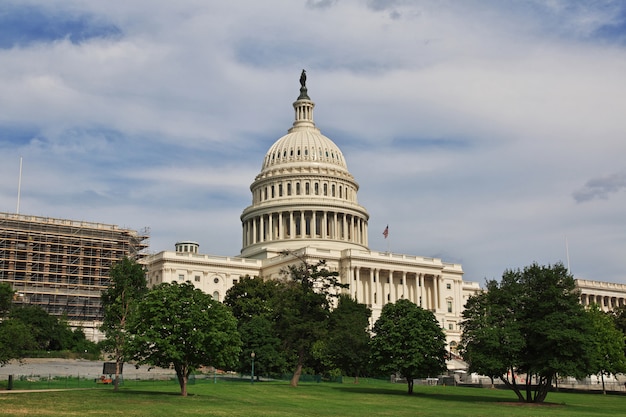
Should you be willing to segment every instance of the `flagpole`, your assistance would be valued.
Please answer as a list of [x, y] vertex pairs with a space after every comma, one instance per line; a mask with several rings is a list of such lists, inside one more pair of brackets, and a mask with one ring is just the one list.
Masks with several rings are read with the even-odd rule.
[[23, 159], [21, 156], [20, 159], [19, 171], [18, 184], [18, 190], [17, 199], [16, 214], [19, 214], [20, 206], [21, 189], [22, 175], [22, 163]]
[[568, 240], [566, 236], [565, 238], [566, 253], [567, 265], [567, 269], [569, 274], [571, 274], [570, 263], [569, 251]]

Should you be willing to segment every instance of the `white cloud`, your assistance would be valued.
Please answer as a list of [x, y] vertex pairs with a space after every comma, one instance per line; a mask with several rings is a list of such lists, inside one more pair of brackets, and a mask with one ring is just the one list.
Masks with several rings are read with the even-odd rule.
[[568, 236], [574, 271], [590, 279], [626, 282], [620, 254], [626, 249], [622, 216], [626, 122], [622, 115], [626, 102], [626, 42], [618, 29], [625, 24], [622, 2], [543, 1], [525, 2], [370, 1], [230, 2], [68, 1], [56, 3], [34, 1], [6, 3], [13, 7], [36, 6], [53, 19], [76, 17], [108, 29], [78, 42], [71, 37], [38, 41], [0, 50], [0, 210], [14, 211], [19, 157], [25, 161], [22, 212], [152, 228], [152, 250], [170, 249], [176, 239], [199, 240], [202, 251], [231, 256], [240, 250], [239, 214], [250, 202], [249, 185], [259, 171], [266, 149], [291, 126], [300, 70], [306, 68], [318, 126], [343, 149], [349, 168], [361, 186], [358, 199], [370, 211], [371, 248], [387, 250], [381, 232], [391, 218], [391, 250], [463, 262], [467, 279], [498, 278], [505, 268], [521, 267], [533, 261], [548, 263], [565, 260], [564, 237]]

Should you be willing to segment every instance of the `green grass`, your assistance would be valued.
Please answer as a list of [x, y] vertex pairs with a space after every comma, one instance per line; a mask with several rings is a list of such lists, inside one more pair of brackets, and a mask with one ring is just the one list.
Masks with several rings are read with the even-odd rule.
[[0, 393], [0, 413], [4, 416], [195, 416], [306, 416], [310, 417], [323, 416], [460, 416], [565, 416], [569, 417], [626, 416], [626, 396], [593, 394], [550, 392], [545, 405], [518, 404], [512, 391], [472, 388], [436, 386], [416, 386], [414, 396], [406, 395], [406, 385], [363, 379], [360, 384], [304, 383], [294, 389], [285, 382], [265, 382], [252, 384], [238, 381], [212, 383], [210, 379], [189, 386], [189, 397], [180, 397], [178, 386], [170, 382], [128, 385], [115, 393], [109, 385], [106, 389], [93, 389], [52, 392]]

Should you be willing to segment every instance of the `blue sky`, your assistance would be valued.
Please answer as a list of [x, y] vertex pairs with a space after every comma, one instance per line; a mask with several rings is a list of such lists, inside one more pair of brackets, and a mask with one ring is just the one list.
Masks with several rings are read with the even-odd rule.
[[[499, 278], [505, 269], [568, 261], [575, 277], [626, 283], [626, 60], [626, 3], [619, 1], [551, 1], [282, 0], [224, 2], [119, 0], [105, 2], [10, 0], [0, 4], [0, 211], [16, 212], [19, 159], [24, 158], [20, 213], [151, 228], [151, 251], [172, 249], [177, 240], [197, 240], [205, 254], [236, 256], [241, 248], [240, 214], [251, 202], [250, 186], [269, 147], [291, 127], [301, 68], [307, 68], [309, 95], [316, 102], [315, 119], [320, 130], [339, 145], [360, 187], [359, 202], [370, 211], [370, 249], [425, 256], [462, 263], [468, 280]], [[387, 241], [381, 235], [387, 223], [391, 232]]]

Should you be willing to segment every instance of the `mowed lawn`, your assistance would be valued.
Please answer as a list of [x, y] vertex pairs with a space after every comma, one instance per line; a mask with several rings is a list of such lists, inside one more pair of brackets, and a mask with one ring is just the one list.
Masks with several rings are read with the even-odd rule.
[[515, 402], [515, 396], [511, 391], [473, 388], [435, 386], [416, 386], [413, 396], [406, 395], [406, 385], [378, 381], [362, 380], [359, 384], [347, 383], [303, 383], [297, 388], [292, 388], [285, 382], [264, 382], [252, 384], [240, 381], [211, 383], [205, 381], [189, 386], [189, 397], [180, 397], [177, 385], [171, 384], [124, 387], [115, 393], [110, 386], [106, 388], [48, 392], [0, 393], [0, 415], [5, 416], [249, 416], [433, 416], [585, 416], [626, 416], [626, 396], [593, 394], [549, 393], [546, 405], [529, 405]]

